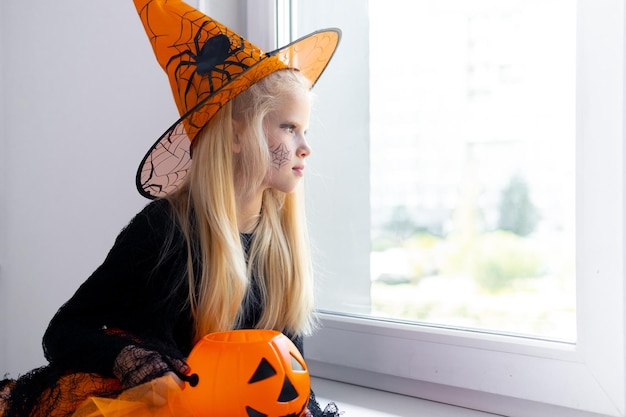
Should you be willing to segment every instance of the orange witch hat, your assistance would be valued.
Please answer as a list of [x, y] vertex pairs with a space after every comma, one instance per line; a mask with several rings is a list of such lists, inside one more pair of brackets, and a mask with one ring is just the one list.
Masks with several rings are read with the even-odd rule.
[[151, 199], [164, 196], [176, 189], [188, 171], [191, 161], [190, 147], [199, 132], [223, 105], [264, 77], [278, 70], [289, 69], [299, 70], [314, 85], [330, 61], [341, 38], [341, 31], [335, 28], [316, 31], [272, 52], [265, 52], [230, 29], [180, 0], [133, 0], [159, 63], [167, 74], [180, 117], [157, 141], [150, 149], [140, 164], [136, 180], [138, 190], [144, 196]]

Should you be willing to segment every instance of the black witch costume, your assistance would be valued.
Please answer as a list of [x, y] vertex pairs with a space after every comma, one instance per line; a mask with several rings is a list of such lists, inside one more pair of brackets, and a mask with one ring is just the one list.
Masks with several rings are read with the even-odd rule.
[[[119, 235], [103, 263], [80, 287], [70, 300], [61, 307], [50, 323], [43, 338], [44, 353], [49, 364], [14, 380], [7, 379], [0, 382], [0, 417], [42, 417], [71, 416], [77, 407], [90, 396], [115, 398], [124, 390], [161, 376], [170, 371], [178, 373], [192, 348], [193, 332], [193, 320], [188, 300], [187, 265], [187, 246], [167, 200], [159, 199], [146, 206]], [[254, 328], [263, 311], [253, 275], [243, 307], [245, 313], [240, 328]], [[312, 391], [308, 408], [314, 417], [329, 417], [339, 415], [331, 403], [323, 413]], [[242, 234], [241, 239], [245, 252], [249, 248], [254, 235]], [[120, 370], [116, 359], [124, 349], [129, 360]], [[298, 335], [289, 336], [302, 353], [302, 337]]]
[[[194, 322], [188, 300], [187, 244], [166, 199], [151, 202], [121, 233], [104, 262], [52, 319], [43, 339], [44, 354], [49, 364], [16, 379], [0, 381], [0, 417], [68, 417], [89, 396], [114, 398], [129, 387], [136, 386], [172, 371], [181, 374], [185, 359], [192, 349]], [[157, 59], [168, 76], [180, 117], [149, 150], [140, 166], [137, 177], [138, 190], [144, 196], [152, 199], [166, 196], [180, 185], [191, 164], [191, 145], [200, 132], [223, 105], [267, 75], [287, 69], [300, 71], [314, 85], [332, 57], [341, 37], [340, 29], [330, 29], [314, 32], [277, 50], [266, 53], [230, 29], [180, 0], [133, 0]], [[263, 310], [253, 276], [243, 306], [243, 322], [237, 325], [241, 328], [254, 328]], [[311, 392], [309, 408], [314, 417], [339, 415], [332, 404], [323, 413]], [[288, 335], [301, 352], [303, 339], [298, 335]], [[241, 235], [244, 249], [248, 249], [253, 235]]]

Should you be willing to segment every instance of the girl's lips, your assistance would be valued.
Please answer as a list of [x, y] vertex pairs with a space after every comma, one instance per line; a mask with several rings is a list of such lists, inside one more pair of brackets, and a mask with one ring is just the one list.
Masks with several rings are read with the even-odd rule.
[[304, 171], [304, 166], [298, 166], [291, 169], [298, 175], [302, 176]]

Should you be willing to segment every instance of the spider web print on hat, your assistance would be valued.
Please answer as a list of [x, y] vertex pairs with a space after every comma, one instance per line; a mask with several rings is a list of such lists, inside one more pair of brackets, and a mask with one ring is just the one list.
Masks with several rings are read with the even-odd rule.
[[312, 33], [278, 50], [266, 53], [230, 29], [179, 0], [133, 0], [159, 63], [167, 75], [180, 117], [159, 139], [149, 150], [139, 167], [136, 180], [139, 193], [148, 198], [162, 197], [175, 190], [188, 172], [191, 162], [191, 143], [202, 129], [222, 106], [253, 84], [273, 72], [285, 69], [295, 69], [301, 71], [313, 86], [333, 56], [341, 36], [340, 29], [328, 29]]

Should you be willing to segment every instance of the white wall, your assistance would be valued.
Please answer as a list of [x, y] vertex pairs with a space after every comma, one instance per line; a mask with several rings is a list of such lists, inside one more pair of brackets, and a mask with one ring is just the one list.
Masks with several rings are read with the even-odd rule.
[[[134, 186], [136, 168], [145, 152], [178, 117], [165, 74], [158, 65], [132, 1], [90, 0], [1, 0], [0, 5], [0, 360], [0, 377], [7, 373], [14, 377], [44, 363], [41, 340], [46, 327], [55, 312], [103, 260], [120, 230], [148, 201], [139, 195]], [[242, 1], [206, 0], [205, 5], [215, 18], [237, 30], [243, 26]], [[198, 0], [188, 0], [189, 4], [198, 7]]]
[[[6, 318], [8, 314], [6, 307], [5, 297], [6, 291], [3, 276], [5, 245], [6, 240], [5, 238], [4, 227], [1, 219], [5, 219], [6, 196], [4, 190], [6, 190], [5, 169], [7, 161], [4, 143], [5, 132], [4, 113], [4, 66], [0, 63], [0, 378], [2, 375], [2, 370], [6, 368], [5, 348], [6, 342], [5, 332], [6, 330]], [[0, 3], [0, 58], [4, 55], [1, 53], [5, 50], [4, 45], [4, 34], [6, 26], [4, 16], [4, 3]]]
[[102, 261], [119, 231], [147, 201], [138, 195], [134, 185], [135, 171], [145, 151], [174, 120], [177, 114], [165, 75], [158, 65], [132, 2], [103, 0], [3, 0], [0, 4], [2, 51], [0, 65], [3, 75], [0, 91], [4, 106], [0, 115], [1, 194], [0, 207], [0, 339], [0, 376], [9, 371], [13, 377], [44, 363], [40, 339], [49, 321], [58, 308]]

